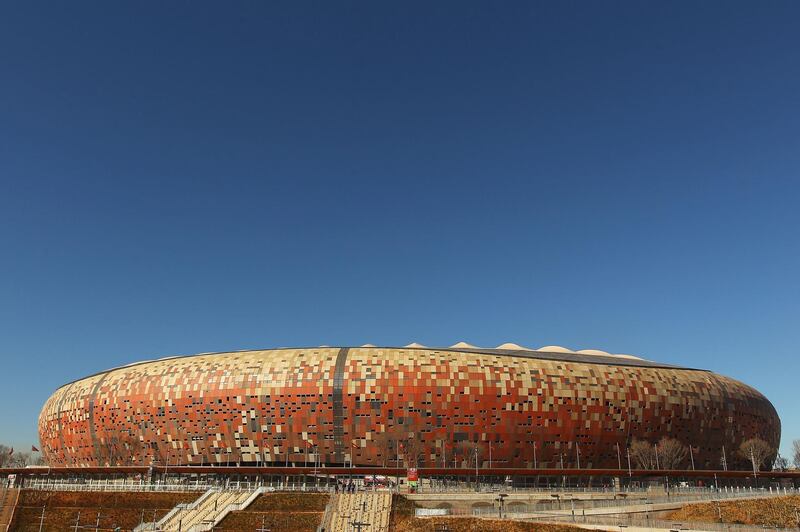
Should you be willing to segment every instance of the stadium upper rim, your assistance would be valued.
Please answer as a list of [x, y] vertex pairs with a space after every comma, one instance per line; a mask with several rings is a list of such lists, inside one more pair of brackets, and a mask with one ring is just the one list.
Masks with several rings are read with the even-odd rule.
[[[451, 352], [481, 355], [504, 356], [543, 360], [571, 362], [589, 364], [610, 365], [710, 372], [710, 370], [662, 363], [644, 359], [630, 355], [616, 355], [595, 350], [572, 351], [559, 346], [548, 346], [537, 349], [524, 348], [515, 344], [502, 344], [496, 348], [486, 348], [474, 346], [460, 347], [461, 342], [453, 346], [445, 347], [431, 347], [414, 344], [403, 346], [377, 346], [370, 344], [358, 346], [332, 346], [284, 347], [196, 353], [197, 354], [173, 355], [156, 359], [145, 360], [100, 371], [71, 381], [59, 386], [57, 390], [83, 380], [116, 371], [152, 363], [193, 357], [247, 353], [295, 350], [341, 349], [407, 350], [438, 352]], [[502, 348], [511, 345], [518, 348]]]

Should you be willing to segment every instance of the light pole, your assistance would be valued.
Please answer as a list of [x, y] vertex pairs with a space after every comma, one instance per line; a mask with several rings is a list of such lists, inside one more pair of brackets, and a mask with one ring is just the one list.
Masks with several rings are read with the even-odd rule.
[[693, 447], [691, 444], [689, 447], [690, 453], [690, 457], [692, 469], [694, 472], [695, 468], [695, 465], [693, 457]]
[[303, 489], [305, 489], [308, 473], [307, 469], [308, 467], [309, 450], [313, 445], [313, 441], [306, 438], [305, 443], [305, 457], [304, 468], [306, 469], [303, 474]]
[[321, 459], [319, 449], [315, 443], [314, 448], [314, 468], [313, 472], [315, 481], [315, 489], [318, 489], [319, 483], [319, 477], [320, 457]]
[[475, 461], [475, 486], [476, 492], [480, 491], [479, 489], [478, 474], [479, 476], [478, 469], [478, 445], [476, 441], [474, 449]]
[[534, 440], [533, 445], [533, 453], [534, 469], [538, 469], [537, 463], [536, 448], [536, 443]]
[[621, 470], [621, 458], [620, 451], [619, 442], [616, 442], [616, 446], [618, 461], [618, 469]]
[[631, 461], [630, 456], [630, 449], [628, 448], [626, 448], [627, 461], [628, 465], [628, 469], [629, 477], [632, 477]]
[[[95, 532], [99, 532], [99, 525], [101, 517], [101, 513], [99, 512], [98, 512], [96, 517]], [[102, 516], [105, 517], [107, 516]]]
[[[355, 467], [354, 466], [353, 459], [354, 461], [355, 450], [351, 451], [351, 468]], [[358, 448], [359, 447], [359, 443], [357, 440], [353, 440], [353, 442], [352, 444], [354, 449]]]
[[262, 520], [261, 527], [257, 529], [256, 528], [256, 532], [271, 532], [271, 529], [266, 528], [266, 515], [262, 516]]
[[401, 443], [398, 439], [396, 447], [397, 459], [396, 465], [397, 469], [396, 480], [396, 493], [399, 493], [399, 478], [400, 476], [399, 471], [400, 449], [403, 448], [402, 441]]
[[260, 466], [261, 468], [264, 461], [264, 443], [263, 430], [259, 430], [258, 434], [259, 438], [258, 447], [258, 455], [257, 459], [259, 468]]

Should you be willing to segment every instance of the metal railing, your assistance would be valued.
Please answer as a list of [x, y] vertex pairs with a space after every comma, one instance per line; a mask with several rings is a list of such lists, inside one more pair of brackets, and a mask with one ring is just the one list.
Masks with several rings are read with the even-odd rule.
[[155, 529], [157, 525], [162, 525], [170, 521], [175, 516], [187, 510], [191, 510], [204, 503], [209, 498], [213, 496], [217, 493], [214, 489], [209, 489], [196, 500], [189, 503], [179, 503], [169, 512], [156, 522], [152, 523], [142, 523], [133, 531], [145, 530], [146, 525], [152, 525], [151, 529]]
[[[785, 532], [800, 532], [800, 528], [785, 528], [773, 525], [751, 525], [731, 523], [685, 521], [653, 519], [628, 514], [614, 517], [604, 516], [582, 516], [574, 521], [569, 522], [617, 527], [622, 531], [629, 527], [635, 527], [649, 529], [662, 529], [674, 531], [685, 530], [698, 530], [714, 532], [726, 532], [730, 531], [741, 532], [763, 532], [767, 530], [781, 530]], [[562, 524], [567, 520], [548, 518], [547, 522]]]
[[[496, 492], [511, 493], [554, 493], [559, 492], [605, 494], [611, 495], [617, 493], [639, 493], [664, 492], [664, 486], [627, 486], [623, 488], [616, 488], [609, 486], [585, 487], [553, 485], [549, 487], [530, 487], [494, 484], [479, 484], [477, 491], [473, 483], [451, 481], [447, 483], [437, 480], [431, 483], [425, 483], [418, 488], [418, 492], [437, 493], [492, 493]], [[706, 492], [714, 488], [704, 487], [686, 487], [672, 486], [669, 492], [682, 493]]]
[[248, 494], [248, 497], [244, 500], [240, 502], [235, 502], [227, 504], [222, 510], [216, 513], [213, 520], [207, 525], [194, 525], [186, 532], [192, 532], [195, 530], [212, 530], [218, 524], [230, 513], [234, 511], [240, 511], [245, 509], [259, 496], [265, 493], [265, 488], [261, 487]]
[[95, 481], [77, 482], [46, 480], [32, 480], [25, 483], [24, 489], [51, 491], [102, 492], [176, 492], [205, 491], [217, 485], [202, 483], [173, 484], [129, 482], [128, 483]]
[[95, 480], [77, 481], [49, 479], [33, 479], [26, 481], [24, 488], [28, 489], [48, 491], [79, 491], [88, 492], [92, 491], [125, 492], [197, 492], [218, 489], [248, 491], [260, 488], [276, 491], [307, 492], [333, 492], [333, 486], [315, 486], [311, 483], [293, 482], [277, 482], [239, 481], [227, 482], [223, 480], [212, 482], [205, 481], [203, 482], [197, 481], [178, 483], [165, 483], [161, 482], [149, 483], [139, 481], [107, 480]]
[[[505, 501], [502, 514], [506, 517], [513, 517], [520, 514], [541, 514], [545, 512], [576, 510], [575, 511], [609, 508], [609, 509], [674, 503], [679, 504], [708, 502], [735, 499], [743, 499], [764, 498], [797, 494], [798, 490], [792, 489], [767, 491], [743, 489], [737, 490], [708, 491], [701, 493], [640, 498], [610, 499], [575, 499], [571, 498], [556, 500], [543, 500], [533, 504], [529, 504]], [[478, 516], [498, 516], [499, 510], [496, 505], [471, 509], [471, 515]], [[564, 514], [551, 514], [560, 516]]]

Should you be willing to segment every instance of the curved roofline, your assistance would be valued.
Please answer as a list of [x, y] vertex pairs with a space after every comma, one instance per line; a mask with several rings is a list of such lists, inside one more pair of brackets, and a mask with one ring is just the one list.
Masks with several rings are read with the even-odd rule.
[[554, 361], [575, 362], [589, 364], [626, 366], [710, 372], [710, 370], [686, 367], [656, 362], [643, 359], [622, 358], [611, 355], [607, 356], [545, 351], [531, 350], [514, 350], [487, 348], [420, 347], [396, 346], [312, 346], [310, 347], [283, 347], [275, 348], [209, 352], [181, 355], [173, 355], [155, 359], [140, 361], [96, 372], [92, 374], [72, 380], [58, 387], [55, 391], [80, 381], [127, 368], [174, 359], [216, 355], [293, 350], [315, 350], [326, 349], [337, 350], [344, 348], [351, 350], [367, 350], [376, 349], [432, 351], [450, 352], [499, 356], [506, 356]]

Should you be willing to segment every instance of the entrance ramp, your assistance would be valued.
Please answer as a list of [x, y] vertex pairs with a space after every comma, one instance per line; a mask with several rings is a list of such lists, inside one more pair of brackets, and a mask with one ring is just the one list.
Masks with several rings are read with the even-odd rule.
[[250, 491], [217, 489], [210, 489], [193, 502], [188, 504], [179, 504], [159, 521], [141, 524], [135, 528], [133, 532], [205, 532], [210, 531], [226, 517], [230, 512], [244, 510], [260, 495], [266, 492], [266, 487]]

